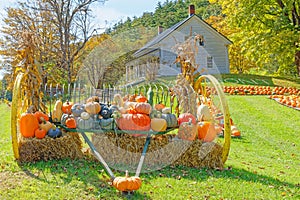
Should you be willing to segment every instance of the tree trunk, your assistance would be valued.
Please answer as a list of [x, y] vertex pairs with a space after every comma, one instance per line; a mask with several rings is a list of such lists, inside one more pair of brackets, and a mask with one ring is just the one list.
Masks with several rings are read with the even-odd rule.
[[297, 70], [297, 76], [300, 77], [300, 52], [298, 49], [295, 54], [295, 62]]

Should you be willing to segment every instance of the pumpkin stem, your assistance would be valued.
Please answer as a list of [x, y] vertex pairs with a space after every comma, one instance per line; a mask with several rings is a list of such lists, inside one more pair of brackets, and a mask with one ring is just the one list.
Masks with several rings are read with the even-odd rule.
[[192, 123], [192, 118], [189, 118], [189, 122], [188, 122], [190, 126]]
[[46, 121], [44, 117], [40, 117], [40, 121], [45, 124], [46, 124]]

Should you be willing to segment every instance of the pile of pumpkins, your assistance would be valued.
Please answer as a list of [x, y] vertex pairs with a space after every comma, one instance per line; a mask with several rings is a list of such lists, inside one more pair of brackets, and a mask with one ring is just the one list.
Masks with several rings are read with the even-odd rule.
[[27, 112], [21, 115], [20, 122], [20, 132], [25, 137], [30, 137], [43, 138], [47, 135], [53, 138], [60, 137], [62, 134], [60, 129], [54, 125], [58, 123], [71, 129], [96, 130], [98, 129], [113, 130], [117, 128], [121, 130], [136, 131], [132, 136], [140, 136], [145, 135], [138, 132], [144, 131], [163, 132], [170, 128], [178, 128], [178, 138], [191, 141], [199, 139], [205, 142], [210, 142], [214, 140], [218, 133], [222, 132], [222, 127], [218, 126], [214, 121], [212, 116], [211, 109], [206, 105], [202, 104], [198, 106], [197, 112], [197, 116], [190, 113], [182, 113], [177, 117], [172, 113], [170, 108], [161, 103], [151, 104], [145, 96], [141, 95], [132, 95], [131, 98], [123, 97], [119, 94], [115, 94], [112, 105], [108, 106], [107, 104], [100, 103], [98, 97], [94, 96], [87, 99], [84, 104], [75, 103], [68, 101], [57, 100], [51, 114], [51, 118], [45, 113], [38, 111], [34, 113]]
[[269, 98], [274, 100], [281, 104], [282, 104], [295, 109], [300, 110], [300, 96], [294, 95], [280, 95], [274, 94], [276, 95], [270, 95], [270, 97]]
[[[124, 97], [123, 99], [121, 95], [114, 95], [114, 101], [119, 110], [117, 110], [118, 114], [116, 117], [116, 123], [119, 129], [123, 130], [138, 131], [149, 131], [151, 130], [155, 132], [162, 132], [167, 130], [167, 128], [174, 128], [178, 127], [177, 117], [171, 113], [171, 109], [163, 104], [159, 103], [153, 106], [149, 103], [147, 97], [141, 95], [134, 95], [129, 98]], [[134, 136], [138, 136], [141, 134], [134, 134]]]
[[111, 116], [116, 108], [115, 106], [109, 106], [103, 103], [99, 103], [99, 99], [96, 95], [92, 97], [88, 98], [84, 104], [75, 103], [68, 101], [63, 103], [61, 100], [57, 100], [54, 107], [51, 117], [53, 122], [62, 124], [68, 128], [73, 129], [77, 128], [86, 130], [93, 129], [114, 129], [114, 120]]
[[[199, 106], [197, 112], [197, 117], [190, 113], [182, 113], [177, 117], [171, 112], [171, 108], [165, 106], [164, 104], [160, 103], [151, 106], [151, 99], [148, 104], [148, 98], [142, 95], [133, 96], [133, 95], [128, 98], [122, 98], [121, 95], [115, 95], [114, 102], [117, 102], [118, 111], [119, 115], [116, 119], [117, 125], [120, 129], [124, 130], [143, 131], [147, 131], [151, 130], [157, 132], [161, 132], [166, 131], [167, 128], [178, 128], [178, 138], [191, 141], [199, 139], [205, 142], [209, 142], [213, 141], [216, 137], [218, 133], [222, 131], [222, 128], [215, 124], [212, 115], [211, 110], [208, 106], [203, 104]], [[135, 136], [139, 136], [141, 134], [135, 134]]]
[[61, 130], [52, 123], [49, 120], [49, 116], [41, 111], [31, 112], [29, 110], [25, 113], [21, 114], [19, 121], [20, 132], [23, 137], [28, 138], [34, 138], [42, 139], [48, 136], [52, 138], [57, 138], [62, 136], [62, 134]]

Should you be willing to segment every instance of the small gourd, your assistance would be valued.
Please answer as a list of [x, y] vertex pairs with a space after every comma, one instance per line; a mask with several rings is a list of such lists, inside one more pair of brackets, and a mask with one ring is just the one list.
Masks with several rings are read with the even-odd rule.
[[241, 133], [236, 126], [232, 125], [231, 128], [231, 136], [236, 137], [240, 137], [241, 135]]
[[62, 113], [63, 115], [62, 108], [62, 102], [61, 100], [57, 100], [55, 104], [54, 109], [52, 113], [52, 122], [59, 122], [61, 121]]
[[171, 113], [171, 108], [169, 107], [164, 107], [162, 110], [163, 115], [164, 114], [168, 114]]
[[61, 119], [60, 121], [62, 125], [66, 125], [66, 120], [70, 117], [72, 117], [72, 115], [66, 114], [62, 114]]
[[150, 114], [150, 118], [161, 118], [162, 114], [160, 111], [153, 109]]
[[153, 100], [154, 92], [152, 91], [152, 87], [150, 86], [147, 92], [147, 96], [148, 102], [152, 107], [153, 105]]
[[116, 105], [119, 107], [123, 107], [124, 106], [124, 102], [122, 96], [119, 94], [115, 94], [113, 100], [113, 101], [115, 104]]
[[48, 136], [52, 138], [57, 138], [62, 136], [62, 132], [61, 131], [58, 127], [54, 126], [53, 126], [47, 133]]
[[50, 123], [52, 122], [46, 121], [42, 116], [40, 119], [41, 123], [39, 125], [40, 128], [45, 130], [47, 132], [52, 128], [54, 124]]

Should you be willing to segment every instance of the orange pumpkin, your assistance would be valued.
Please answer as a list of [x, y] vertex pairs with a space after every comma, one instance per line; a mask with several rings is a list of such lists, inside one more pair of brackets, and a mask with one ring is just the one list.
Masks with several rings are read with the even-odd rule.
[[122, 114], [122, 116], [121, 117], [117, 119], [117, 124], [120, 130], [131, 130], [144, 131], [148, 131], [150, 130], [150, 126], [151, 120], [149, 116], [145, 114]]
[[73, 105], [73, 102], [72, 102], [67, 101], [63, 103], [62, 108], [62, 112], [67, 114], [71, 114], [71, 109]]
[[135, 99], [136, 102], [147, 102], [148, 100], [146, 97], [140, 94], [141, 95], [136, 96]]
[[24, 113], [21, 115], [19, 123], [20, 123], [20, 132], [22, 136], [27, 138], [34, 137], [35, 133], [35, 130], [39, 128], [39, 124], [38, 120], [34, 115], [34, 114], [27, 112], [28, 113]]
[[184, 122], [189, 122], [190, 118], [191, 119], [193, 124], [196, 124], [196, 118], [193, 114], [189, 113], [183, 113], [181, 114], [180, 114], [177, 120], [178, 120], [178, 125], [179, 125]]
[[38, 120], [40, 124], [42, 122], [41, 118], [42, 118], [47, 121], [49, 121], [49, 116], [46, 114], [40, 111], [36, 111], [34, 114], [34, 115]]
[[155, 109], [159, 111], [162, 111], [163, 108], [165, 108], [165, 105], [160, 102], [154, 106]]
[[[135, 108], [131, 107], [129, 108], [128, 108], [126, 112], [129, 114], [137, 114], [138, 113]], [[124, 112], [124, 114], [125, 114], [125, 113]]]
[[216, 136], [218, 131], [215, 128], [215, 124], [207, 121], [203, 121], [198, 123], [198, 139], [199, 139], [205, 142], [210, 142], [214, 140]]
[[76, 121], [74, 118], [70, 117], [66, 120], [66, 126], [69, 128], [76, 128], [76, 124], [77, 126]]
[[47, 134], [46, 130], [42, 129], [43, 128], [39, 128], [35, 130], [35, 137], [39, 139], [43, 139], [46, 135]]
[[138, 112], [136, 113], [147, 114], [149, 115], [151, 113], [152, 109], [151, 105], [148, 103], [142, 102], [140, 103], [136, 103], [135, 106], [135, 110]]
[[196, 125], [192, 123], [192, 119], [190, 119], [189, 122], [182, 122], [179, 127], [178, 132], [178, 138], [185, 140], [192, 141], [196, 139], [197, 133], [197, 127]]
[[125, 177], [116, 177], [113, 181], [113, 185], [117, 190], [122, 191], [133, 191], [137, 190], [141, 187], [142, 181], [139, 177], [133, 176], [135, 177], [129, 177], [128, 172], [126, 169], [126, 173]]
[[241, 135], [240, 131], [238, 130], [236, 126], [231, 126], [231, 135], [234, 137], [240, 137]]

